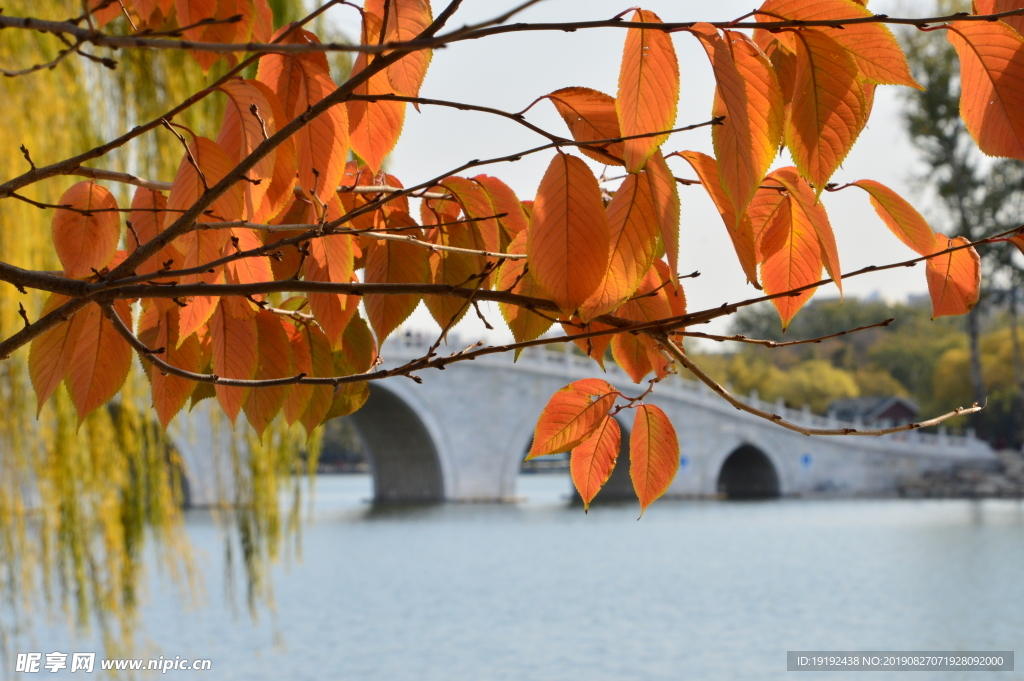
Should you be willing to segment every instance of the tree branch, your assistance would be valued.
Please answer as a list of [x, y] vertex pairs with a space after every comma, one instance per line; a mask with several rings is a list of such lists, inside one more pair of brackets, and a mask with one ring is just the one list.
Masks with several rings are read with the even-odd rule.
[[889, 326], [896, 318], [890, 318], [884, 321], [815, 338], [794, 341], [780, 342], [770, 340], [754, 339], [742, 335], [722, 336], [699, 332], [685, 331], [679, 333], [684, 336], [699, 338], [723, 342], [727, 341], [754, 344], [772, 348], [821, 343], [826, 340], [869, 329]]
[[784, 428], [804, 435], [833, 436], [868, 436], [877, 437], [893, 433], [909, 431], [934, 426], [957, 416], [971, 414], [981, 411], [981, 407], [976, 404], [969, 408], [959, 407], [954, 411], [926, 421], [881, 429], [862, 429], [848, 428], [822, 429], [803, 426], [785, 420], [782, 416], [748, 405], [737, 398], [711, 378], [665, 335], [654, 335], [656, 341], [676, 362], [691, 372], [702, 382], [737, 409], [770, 421]]

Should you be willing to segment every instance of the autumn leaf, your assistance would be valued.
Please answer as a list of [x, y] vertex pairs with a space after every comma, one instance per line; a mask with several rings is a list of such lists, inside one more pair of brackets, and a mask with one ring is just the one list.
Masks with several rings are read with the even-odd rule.
[[[895, 37], [886, 25], [879, 22], [845, 24], [840, 27], [821, 26], [814, 29], [824, 33], [848, 51], [864, 79], [874, 84], [891, 84], [920, 88], [910, 73], [906, 58]], [[781, 19], [815, 21], [864, 18], [871, 17], [873, 13], [854, 0], [768, 0], [759, 9], [766, 13], [757, 15], [758, 21], [777, 21]], [[762, 47], [772, 39], [784, 41], [791, 50], [795, 43], [792, 32], [769, 34], [762, 30], [757, 30], [754, 37]]]
[[[660, 30], [629, 28], [627, 34], [620, 71], [616, 110], [622, 135], [627, 137], [670, 130], [675, 123], [679, 94], [679, 66], [670, 34]], [[624, 159], [627, 172], [639, 172], [653, 153], [668, 137], [668, 133], [655, 136], [626, 140], [624, 144]], [[653, 12], [637, 9], [630, 22], [643, 23], [662, 23]]]
[[[406, 107], [406, 102], [385, 100], [369, 101], [351, 100], [347, 103], [351, 145], [353, 150], [366, 164], [373, 174], [379, 171], [385, 157], [392, 151], [400, 136], [404, 124]], [[354, 89], [354, 94], [366, 96], [393, 94], [394, 89], [386, 68], [371, 75]], [[383, 17], [364, 10], [363, 44], [367, 44], [379, 39]], [[357, 75], [367, 68], [368, 56], [364, 53], [358, 53], [351, 75]], [[393, 9], [400, 0], [389, 0]]]
[[[487, 260], [481, 256], [467, 253], [444, 251], [434, 251], [429, 253], [429, 261], [431, 273], [430, 283], [473, 288], [480, 284], [479, 276], [483, 273]], [[438, 325], [443, 329], [453, 326], [465, 315], [469, 305], [464, 299], [451, 296], [437, 295], [424, 296], [424, 303]], [[437, 228], [428, 232], [428, 242], [465, 249], [479, 249], [482, 241], [472, 224], [455, 224], [442, 228]]]
[[[764, 227], [760, 242], [762, 262], [761, 277], [765, 293], [769, 295], [779, 294], [817, 282], [820, 278], [822, 267], [822, 251], [816, 232], [808, 220], [798, 220], [794, 218], [793, 202], [787, 199], [779, 203], [768, 224]], [[772, 302], [778, 310], [784, 331], [787, 328], [794, 315], [814, 294], [815, 289], [809, 289], [797, 294], [773, 298]]]
[[[334, 364], [330, 341], [326, 335], [312, 326], [306, 326], [303, 332], [307, 338], [311, 371], [309, 375], [316, 378], [326, 378], [334, 375]], [[311, 436], [316, 427], [320, 425], [331, 407], [334, 395], [332, 385], [313, 385], [309, 401], [300, 418], [308, 436]]]
[[[226, 263], [226, 282], [233, 284], [250, 284], [273, 281], [274, 277], [269, 257], [262, 256], [249, 256]], [[239, 252], [250, 252], [264, 246], [262, 239], [254, 230], [243, 228], [234, 228], [229, 231], [229, 241], [224, 248], [223, 254], [226, 258]], [[253, 296], [259, 300], [263, 296]]]
[[553, 395], [545, 407], [536, 426], [533, 441], [526, 460], [573, 449], [589, 437], [600, 425], [616, 401], [618, 394], [607, 382], [602, 386], [594, 384], [597, 379], [589, 379], [588, 383], [575, 382], [561, 389]]
[[[213, 140], [197, 136], [189, 144], [189, 152], [181, 161], [169, 194], [167, 204], [168, 212], [165, 218], [165, 227], [169, 226], [180, 217], [180, 211], [189, 209], [202, 197], [208, 187], [212, 187], [230, 173], [235, 164], [223, 149]], [[181, 268], [197, 268], [220, 258], [229, 237], [227, 230], [211, 229], [197, 229], [183, 234], [175, 242], [184, 257]], [[208, 213], [198, 219], [199, 223], [237, 220], [241, 218], [244, 210], [241, 184], [236, 184], [212, 203]], [[218, 268], [211, 272], [182, 276], [182, 283], [188, 284], [197, 282], [218, 283], [223, 275], [222, 269]], [[192, 160], [204, 174], [199, 174]]]
[[872, 180], [861, 180], [852, 184], [869, 193], [871, 203], [878, 215], [894, 234], [906, 245], [920, 255], [928, 255], [934, 252], [935, 244], [934, 232], [926, 221], [912, 205], [888, 187]]
[[965, 124], [981, 151], [989, 155], [1024, 160], [1024, 116], [1020, 115], [1024, 107], [1024, 38], [1004, 22], [953, 22], [946, 34], [959, 55], [961, 67], [960, 77], [961, 87], [960, 112]]
[[[620, 333], [613, 336], [611, 343], [612, 354], [616, 362], [630, 377], [636, 383], [640, 383], [643, 378], [653, 370], [659, 377], [665, 377], [668, 360], [660, 353], [658, 344], [649, 336], [641, 333]], [[633, 298], [620, 307], [616, 312], [617, 316], [636, 322], [656, 321], [672, 317], [676, 314], [665, 290], [671, 283], [663, 282], [657, 269], [652, 267], [645, 275]]]
[[[65, 382], [79, 418], [79, 426], [91, 412], [110, 401], [124, 384], [131, 366], [132, 350], [98, 305], [90, 304], [75, 315], [71, 322], [64, 350]], [[131, 311], [127, 300], [114, 300], [114, 308], [117, 315], [128, 328], [132, 327]]]
[[[228, 100], [221, 129], [216, 141], [234, 163], [238, 163], [247, 158], [266, 137], [277, 133], [277, 124], [272, 107], [256, 81], [229, 80], [218, 88], [227, 95]], [[259, 209], [273, 178], [277, 151], [273, 150], [257, 163], [246, 175], [259, 183], [247, 182], [242, 185], [244, 204], [244, 215], [246, 219], [253, 220]], [[254, 105], [261, 118], [253, 114], [251, 109]]]
[[716, 110], [714, 115], [725, 115], [724, 124], [711, 127], [722, 188], [732, 204], [735, 220], [740, 220], [777, 153], [782, 136], [783, 104], [781, 91], [770, 63], [753, 42], [739, 32], [726, 32], [724, 39], [711, 24], [698, 23], [690, 30], [700, 41], [712, 64], [717, 85], [716, 101], [720, 101], [721, 111]]
[[505, 214], [497, 220], [503, 232], [502, 241], [503, 246], [507, 248], [508, 244], [520, 233], [526, 231], [529, 221], [521, 203], [511, 188], [498, 178], [486, 175], [478, 175], [472, 179], [482, 186], [486, 192], [497, 215]]
[[116, 210], [118, 206], [113, 196], [106, 188], [91, 181], [78, 182], [63, 193], [59, 201], [59, 205], [66, 205], [77, 210], [58, 208], [54, 213], [51, 225], [51, 236], [59, 259], [64, 267], [64, 276], [72, 278], [83, 278], [105, 268], [114, 255], [120, 235], [120, 218]]
[[817, 30], [803, 29], [796, 34], [796, 71], [791, 112], [786, 121], [786, 143], [801, 174], [821, 193], [835, 171], [846, 157], [867, 121], [868, 110], [864, 91], [860, 83], [857, 64], [845, 49], [831, 37]]
[[[179, 307], [167, 299], [155, 299], [144, 304], [137, 335], [140, 341], [152, 350], [163, 348], [163, 352], [156, 356], [164, 362], [182, 370], [199, 374], [202, 370], [202, 354], [199, 341], [194, 334], [179, 339]], [[172, 419], [186, 404], [197, 386], [196, 382], [171, 374], [167, 374], [145, 360], [143, 364], [150, 382], [153, 405], [161, 424], [165, 430]]]
[[791, 216], [794, 223], [809, 224], [815, 233], [821, 249], [821, 258], [825, 268], [842, 295], [842, 283], [841, 270], [835, 237], [826, 211], [815, 195], [814, 190], [804, 181], [794, 167], [785, 167], [772, 172], [769, 176], [769, 180], [777, 181], [785, 187], [790, 203]]
[[757, 288], [761, 288], [757, 275], [754, 233], [749, 218], [744, 214], [740, 219], [736, 218], [733, 205], [722, 187], [717, 161], [701, 152], [683, 151], [678, 154], [690, 163], [700, 179], [703, 186], [715, 204], [724, 222], [740, 264], [749, 282]]
[[[267, 223], [280, 214], [295, 197], [293, 190], [297, 177], [297, 162], [295, 136], [288, 138], [274, 150], [274, 163], [273, 172], [265, 193], [251, 221], [259, 223]], [[248, 82], [260, 91], [270, 107], [270, 116], [275, 130], [290, 122], [276, 93], [266, 84], [256, 79]], [[261, 114], [265, 121], [268, 116]], [[271, 126], [268, 122], [268, 134]]]
[[[29, 354], [29, 373], [31, 382], [37, 397], [37, 417], [45, 403], [63, 380], [65, 372], [66, 349], [68, 345], [71, 326], [70, 322], [62, 322], [40, 333], [31, 343]], [[39, 317], [47, 315], [71, 299], [51, 292], [44, 305]]]
[[[147, 244], [159, 235], [164, 230], [164, 212], [166, 208], [166, 198], [161, 192], [140, 187], [136, 191], [133, 198], [129, 218], [133, 230], [126, 238], [127, 251], [129, 255], [134, 252], [140, 244]], [[163, 268], [164, 264], [169, 262], [171, 268], [177, 269], [183, 265], [184, 257], [173, 242], [168, 244], [138, 267], [139, 273], [149, 273], [158, 271]], [[157, 281], [165, 282], [169, 280], [165, 279]]]
[[[251, 380], [255, 377], [259, 361], [257, 324], [254, 316], [240, 319], [232, 315], [231, 310], [225, 303], [228, 299], [222, 299], [210, 319], [210, 331], [212, 342], [213, 373], [219, 377], [236, 379]], [[234, 422], [251, 388], [217, 385], [215, 388], [217, 398], [225, 414]]]
[[481, 249], [491, 252], [497, 252], [501, 250], [498, 221], [494, 216], [498, 213], [490, 199], [488, 192], [478, 183], [466, 178], [458, 177], [450, 177], [441, 182], [441, 186], [455, 197], [461, 207], [466, 218], [473, 221], [474, 231], [478, 233], [482, 240]]
[[667, 491], [678, 470], [680, 453], [677, 437], [674, 428], [665, 413], [656, 406], [643, 404], [637, 407], [630, 439], [630, 474], [641, 508], [641, 516], [648, 506]]
[[[944, 316], [954, 316], [968, 314], [979, 301], [981, 278], [981, 258], [972, 246], [928, 259], [926, 273], [929, 292], [932, 302], [932, 319]], [[939, 252], [951, 248], [966, 246], [970, 241], [963, 237], [949, 238], [941, 234], [935, 234], [935, 245], [932, 252]]]
[[620, 427], [614, 418], [607, 416], [590, 437], [571, 451], [570, 470], [574, 484], [582, 499], [586, 511], [596, 495], [610, 477], [617, 461], [620, 449], [621, 439]]
[[[552, 318], [538, 314], [525, 308], [507, 303], [499, 303], [499, 309], [503, 318], [511, 331], [516, 342], [530, 341], [539, 338], [554, 324]], [[538, 297], [544, 295], [529, 273], [526, 259], [507, 260], [501, 267], [497, 279], [497, 289], [507, 290], [515, 294], [530, 297]], [[515, 238], [509, 247], [509, 254], [524, 254], [526, 250], [527, 233], [523, 230]], [[522, 348], [515, 350], [515, 360], [521, 355]]]
[[[256, 313], [255, 320], [258, 342], [258, 363], [254, 379], [259, 380], [267, 380], [288, 378], [296, 375], [292, 355], [291, 345], [281, 317], [267, 310], [261, 310]], [[243, 408], [247, 419], [260, 437], [282, 408], [285, 400], [293, 386], [289, 385], [254, 388], [250, 390], [245, 400]]]
[[[995, 14], [1024, 8], [1020, 0], [974, 0], [974, 13], [983, 15], [988, 14]], [[1020, 33], [1024, 32], [1024, 15], [1016, 15], [1014, 16], [1003, 17], [1000, 21], [1005, 23]]]
[[656, 217], [661, 237], [661, 244], [667, 256], [672, 280], [677, 281], [679, 250], [680, 202], [676, 180], [661, 151], [655, 151], [645, 167], [656, 209]]
[[[432, 14], [428, 0], [368, 0], [364, 5], [364, 12], [382, 19], [385, 13], [384, 8], [386, 1], [389, 5], [387, 25], [384, 38], [388, 43], [408, 42], [417, 38], [432, 22]], [[407, 55], [387, 67], [386, 74], [394, 93], [415, 98], [418, 94], [432, 57], [432, 50], [422, 48]], [[377, 36], [380, 30], [378, 24]]]
[[540, 184], [528, 233], [527, 253], [534, 281], [543, 289], [566, 315], [570, 315], [591, 296], [602, 280], [608, 259], [610, 234], [597, 180], [583, 160], [560, 152], [552, 160]]
[[[335, 191], [345, 171], [350, 142], [348, 114], [344, 103], [330, 107], [295, 134], [299, 184], [309, 196], [315, 187], [316, 196], [325, 204]], [[337, 88], [330, 76], [326, 56], [322, 53], [309, 53], [296, 57], [270, 53], [262, 56], [256, 78], [271, 88], [280, 100], [285, 119], [289, 121], [303, 114]], [[307, 44], [320, 43], [315, 35], [302, 29], [295, 29], [282, 40], [287, 44]], [[281, 29], [274, 35], [275, 39], [287, 29]]]
[[[364, 282], [369, 283], [429, 283], [431, 275], [428, 250], [421, 246], [393, 240], [372, 241], [366, 259]], [[382, 342], [412, 314], [422, 298], [416, 295], [368, 295], [363, 298], [366, 312], [378, 339]], [[422, 232], [410, 216], [404, 213], [392, 213], [388, 218], [388, 226], [392, 228], [409, 227], [399, 234], [419, 240], [423, 239]]]
[[580, 308], [579, 315], [583, 321], [588, 321], [615, 309], [634, 293], [653, 262], [659, 235], [657, 213], [649, 179], [649, 171], [645, 170], [638, 174], [629, 174], [616, 192], [607, 208], [611, 239], [610, 259], [601, 282], [596, 290]]
[[[547, 96], [567, 125], [575, 141], [584, 142], [618, 138], [623, 135], [620, 131], [615, 98], [600, 91], [582, 87], [569, 87], [552, 92]], [[577, 147], [583, 154], [601, 163], [620, 166], [624, 164], [625, 146], [624, 142], [611, 142], [602, 144]]]
[[[213, 0], [217, 10], [203, 18], [213, 18], [219, 22], [202, 27], [186, 30], [185, 34], [192, 40], [200, 42], [233, 44], [248, 42], [253, 29], [256, 12], [253, 0]], [[214, 52], [191, 50], [189, 51], [206, 73], [220, 58], [225, 58], [230, 66], [237, 64], [237, 57], [233, 54], [225, 54]], [[208, 10], [210, 0], [176, 0], [178, 5], [190, 5], [199, 10], [191, 12], [188, 19], [195, 18], [199, 12]], [[179, 25], [189, 25], [181, 22], [185, 18], [178, 9]]]

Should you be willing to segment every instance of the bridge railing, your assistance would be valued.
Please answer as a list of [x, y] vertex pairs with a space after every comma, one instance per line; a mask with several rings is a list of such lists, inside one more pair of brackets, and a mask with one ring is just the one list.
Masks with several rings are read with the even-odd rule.
[[[515, 365], [529, 371], [563, 375], [570, 380], [594, 376], [594, 361], [583, 354], [573, 345], [568, 343], [561, 346], [540, 346], [524, 348]], [[773, 403], [764, 401], [755, 393], [746, 396], [736, 395], [740, 400], [751, 406], [771, 411], [794, 423], [811, 427], [832, 429], [846, 427], [863, 429], [866, 425], [859, 420], [843, 421], [830, 414], [826, 416], [813, 414], [807, 406], [802, 409], [791, 409], [780, 400]], [[950, 435], [943, 426], [935, 433], [927, 433], [915, 430], [891, 434], [884, 437], [892, 441], [910, 443], [931, 449], [974, 449], [987, 446], [976, 438], [973, 429], [968, 429], [966, 435]], [[408, 331], [404, 334], [392, 336], [386, 343], [382, 353], [385, 359], [411, 359], [425, 355], [435, 337], [429, 334]], [[684, 395], [689, 399], [699, 398], [720, 405], [722, 399], [703, 383], [672, 374], [661, 383], [659, 391]], [[613, 362], [606, 362], [605, 367], [608, 380], [613, 383], [631, 382], [626, 373]], [[493, 363], [507, 366], [512, 360], [508, 353], [482, 357], [474, 362]], [[461, 344], [458, 334], [449, 334], [447, 347], [458, 351], [469, 344]]]

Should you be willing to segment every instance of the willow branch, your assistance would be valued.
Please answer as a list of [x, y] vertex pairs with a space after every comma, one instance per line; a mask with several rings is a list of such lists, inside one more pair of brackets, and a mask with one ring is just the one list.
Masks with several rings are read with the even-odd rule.
[[789, 430], [808, 436], [814, 435], [823, 436], [868, 436], [877, 437], [889, 434], [914, 430], [938, 425], [952, 418], [981, 411], [981, 407], [976, 404], [969, 408], [959, 407], [954, 411], [926, 421], [879, 429], [866, 429], [846, 428], [824, 429], [807, 427], [788, 421], [781, 416], [747, 404], [737, 398], [710, 377], [681, 350], [664, 335], [656, 336], [657, 342], [677, 363], [685, 368], [717, 394], [737, 409], [774, 423]]

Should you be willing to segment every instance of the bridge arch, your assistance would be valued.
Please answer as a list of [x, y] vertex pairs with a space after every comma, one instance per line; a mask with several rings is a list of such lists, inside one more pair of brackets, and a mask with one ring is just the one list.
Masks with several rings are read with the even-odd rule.
[[756, 499], [775, 498], [781, 496], [782, 488], [780, 471], [770, 456], [759, 448], [748, 443], [743, 443], [726, 456], [718, 470], [716, 481], [716, 493], [730, 499]]
[[375, 503], [436, 503], [446, 499], [452, 487], [451, 466], [447, 464], [447, 450], [439, 426], [426, 408], [413, 396], [395, 386], [384, 387], [380, 382], [370, 382], [370, 398], [366, 404], [351, 417], [366, 447], [373, 479]]

